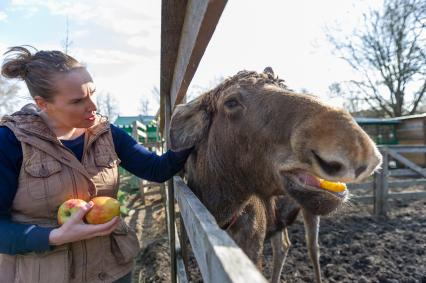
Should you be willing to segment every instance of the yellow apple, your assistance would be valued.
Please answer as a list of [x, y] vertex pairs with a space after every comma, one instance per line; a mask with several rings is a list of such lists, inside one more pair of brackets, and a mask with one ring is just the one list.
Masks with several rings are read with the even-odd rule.
[[94, 204], [85, 217], [87, 223], [92, 224], [101, 224], [105, 223], [109, 221], [115, 217], [120, 215], [120, 203], [116, 199], [109, 197], [103, 196], [99, 196], [101, 197], [96, 197], [91, 200]]

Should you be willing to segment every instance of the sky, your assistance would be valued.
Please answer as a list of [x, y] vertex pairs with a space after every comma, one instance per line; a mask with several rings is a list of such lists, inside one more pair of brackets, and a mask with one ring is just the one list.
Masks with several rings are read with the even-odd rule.
[[[141, 100], [149, 100], [149, 114], [156, 114], [159, 102], [152, 89], [159, 88], [160, 60], [161, 0], [0, 0], [0, 55], [6, 51], [7, 47], [28, 44], [40, 50], [64, 50], [68, 18], [69, 37], [71, 42], [68, 53], [81, 62], [85, 63], [94, 80], [98, 93], [109, 93], [115, 98], [120, 115], [139, 115]], [[192, 98], [219, 83], [221, 79], [231, 76], [242, 70], [262, 71], [266, 66], [271, 66], [279, 77], [285, 80], [288, 86], [297, 91], [304, 90], [321, 97], [334, 105], [342, 106], [342, 99], [330, 98], [328, 88], [332, 83], [348, 80], [356, 76], [345, 62], [337, 56], [326, 39], [325, 32], [327, 28], [338, 28], [342, 34], [348, 34], [361, 23], [362, 15], [370, 5], [379, 3], [380, 1], [325, 0], [321, 1], [309, 0], [292, 1], [288, 0], [229, 0], [204, 55], [188, 91], [189, 97]], [[26, 87], [21, 84], [20, 99], [17, 108], [30, 101]]]

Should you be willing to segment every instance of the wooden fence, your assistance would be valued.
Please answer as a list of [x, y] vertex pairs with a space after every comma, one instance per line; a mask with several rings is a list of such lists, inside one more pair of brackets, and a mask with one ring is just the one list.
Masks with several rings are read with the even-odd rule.
[[[383, 162], [382, 169], [375, 173], [371, 182], [358, 184], [353, 184], [349, 185], [349, 189], [353, 191], [360, 190], [372, 190], [372, 195], [353, 197], [354, 201], [374, 203], [374, 213], [379, 216], [386, 216], [389, 209], [388, 200], [393, 199], [413, 199], [426, 198], [426, 191], [412, 192], [391, 192], [390, 189], [395, 188], [404, 188], [416, 186], [423, 186], [425, 189], [426, 181], [426, 168], [422, 168], [402, 155], [407, 153], [426, 154], [426, 145], [410, 146], [402, 146], [396, 145], [394, 146], [378, 146], [383, 156]], [[389, 164], [392, 160], [399, 164], [398, 169], [394, 168], [390, 168]], [[406, 168], [400, 169], [399, 166], [403, 166]]]

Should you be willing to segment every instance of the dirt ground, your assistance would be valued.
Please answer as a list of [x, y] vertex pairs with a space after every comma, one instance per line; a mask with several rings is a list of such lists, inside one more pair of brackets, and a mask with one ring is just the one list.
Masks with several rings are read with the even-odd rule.
[[[390, 202], [391, 211], [387, 219], [379, 219], [371, 215], [372, 205], [349, 203], [336, 214], [321, 218], [320, 238], [319, 236], [321, 256], [320, 260], [324, 282], [376, 282], [380, 283], [415, 282], [426, 283], [426, 199], [413, 201], [394, 201]], [[137, 195], [133, 195], [129, 201], [130, 214], [126, 219], [137, 232], [141, 240], [141, 251], [135, 262], [134, 282], [170, 282], [169, 257], [165, 215], [160, 195], [157, 188], [146, 196], [146, 204], [143, 205]], [[305, 244], [303, 223], [300, 218], [289, 228], [289, 234], [292, 244], [281, 278], [283, 282], [313, 282], [313, 270], [308, 258]], [[271, 246], [266, 242], [264, 251], [265, 259], [263, 272], [266, 278], [270, 278]], [[203, 282], [195, 263], [195, 258], [190, 258], [190, 282]]]

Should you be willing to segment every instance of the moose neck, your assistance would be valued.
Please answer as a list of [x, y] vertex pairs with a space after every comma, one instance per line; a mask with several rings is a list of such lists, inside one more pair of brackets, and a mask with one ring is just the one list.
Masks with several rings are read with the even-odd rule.
[[257, 176], [241, 169], [236, 161], [227, 154], [227, 151], [222, 149], [219, 154], [214, 150], [208, 148], [206, 142], [192, 153], [188, 160], [186, 168], [188, 179], [188, 185], [213, 215], [216, 219], [219, 225], [223, 226], [230, 221], [230, 219], [241, 212], [247, 202], [258, 190], [260, 185], [264, 186], [265, 184], [258, 184], [258, 180]]

